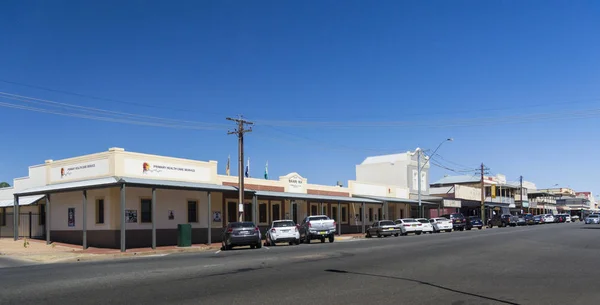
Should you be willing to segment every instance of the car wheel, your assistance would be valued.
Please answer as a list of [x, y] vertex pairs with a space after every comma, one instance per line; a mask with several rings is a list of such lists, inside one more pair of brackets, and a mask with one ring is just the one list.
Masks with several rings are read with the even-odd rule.
[[305, 241], [303, 241], [307, 244], [310, 244], [311, 242], [310, 238], [307, 234], [305, 237]]
[[400, 235], [397, 233], [393, 235], [396, 237], [398, 237]]
[[421, 235], [422, 232], [415, 232], [416, 235]]
[[477, 228], [480, 230], [482, 229], [482, 226]]
[[333, 243], [335, 238], [335, 237], [333, 234], [328, 237], [330, 238], [328, 238], [330, 243]]
[[251, 250], [252, 249], [255, 249], [256, 247], [256, 245], [250, 245]]
[[321, 243], [325, 243], [325, 237], [322, 237], [321, 239]]
[[275, 247], [276, 245], [275, 241], [274, 240], [270, 240], [269, 246], [270, 244], [271, 247]]
[[462, 227], [458, 230], [463, 231], [464, 231], [464, 229], [466, 228]]

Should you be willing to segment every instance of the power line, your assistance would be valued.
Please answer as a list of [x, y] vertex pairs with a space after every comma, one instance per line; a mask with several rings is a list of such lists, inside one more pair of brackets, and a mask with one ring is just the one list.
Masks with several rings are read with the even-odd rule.
[[25, 96], [8, 93], [0, 91], [0, 97], [12, 100], [42, 105], [51, 105], [55, 107], [71, 110], [79, 111], [96, 114], [109, 115], [121, 117], [129, 117], [145, 119], [150, 119], [154, 122], [158, 120], [170, 125], [174, 123], [181, 124], [190, 124], [206, 126], [212, 126], [225, 128], [228, 126], [224, 124], [209, 123], [194, 121], [190, 121], [177, 119], [173, 119], [130, 113], [117, 111], [107, 110], [99, 108], [90, 107], [48, 100]]
[[[46, 91], [69, 95], [96, 100], [114, 103], [120, 104], [124, 104], [141, 107], [150, 108], [170, 110], [184, 112], [189, 112], [191, 109], [183, 109], [153, 105], [149, 105], [145, 104], [132, 102], [109, 98], [101, 97], [73, 92], [55, 89], [29, 84], [2, 79], [0, 81], [5, 83], [19, 86], [32, 88]], [[210, 113], [216, 115], [222, 115], [222, 113]], [[204, 113], [208, 113], [205, 108], [203, 110]]]

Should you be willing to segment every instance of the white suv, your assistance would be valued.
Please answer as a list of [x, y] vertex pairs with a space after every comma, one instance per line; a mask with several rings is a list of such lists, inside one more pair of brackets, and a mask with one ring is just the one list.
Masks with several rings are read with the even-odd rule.
[[273, 222], [270, 228], [266, 231], [264, 246], [275, 246], [276, 243], [283, 242], [288, 242], [290, 246], [294, 244], [296, 245], [300, 244], [300, 234], [298, 228], [294, 222], [290, 220], [279, 220]]

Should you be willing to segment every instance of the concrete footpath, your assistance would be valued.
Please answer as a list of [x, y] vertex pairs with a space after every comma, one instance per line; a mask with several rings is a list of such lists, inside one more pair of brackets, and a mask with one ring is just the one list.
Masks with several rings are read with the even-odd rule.
[[[47, 245], [45, 240], [27, 239], [20, 239], [15, 241], [11, 238], [0, 238], [0, 257], [31, 263], [43, 264], [47, 263], [66, 262], [91, 261], [130, 257], [136, 257], [165, 255], [175, 253], [184, 253], [208, 251], [218, 251], [221, 247], [221, 243], [214, 243], [210, 245], [202, 244], [195, 244], [190, 247], [164, 246], [155, 249], [149, 248], [139, 248], [129, 249], [125, 252], [121, 252], [120, 249], [93, 248], [91, 247], [85, 250], [79, 245], [75, 245], [55, 242]], [[346, 234], [341, 236], [336, 236], [336, 241], [346, 241], [359, 238], [363, 238], [364, 234]]]

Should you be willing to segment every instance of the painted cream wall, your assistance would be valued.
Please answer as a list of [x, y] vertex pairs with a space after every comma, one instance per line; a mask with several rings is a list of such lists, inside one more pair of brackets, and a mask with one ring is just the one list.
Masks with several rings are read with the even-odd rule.
[[[184, 224], [188, 223], [187, 212], [187, 202], [191, 200], [198, 202], [198, 223], [191, 223], [192, 228], [205, 228], [208, 226], [207, 215], [207, 205], [208, 201], [206, 192], [173, 190], [166, 190], [158, 189], [156, 192], [156, 229], [177, 229], [177, 224]], [[130, 187], [126, 189], [126, 210], [137, 210], [138, 223], [126, 223], [126, 230], [147, 229], [152, 229], [152, 222], [144, 223], [141, 222], [141, 199], [152, 199], [152, 193], [150, 188], [134, 188]], [[168, 219], [168, 211], [173, 209], [175, 218], [172, 220]], [[120, 207], [120, 201], [115, 206]], [[120, 229], [120, 216], [118, 221]]]
[[396, 198], [409, 199], [409, 188], [398, 187], [391, 185], [371, 183], [359, 182], [352, 180], [348, 180], [349, 191], [351, 194], [369, 196], [388, 197], [392, 198]]
[[[114, 170], [113, 161], [114, 163], [114, 157], [112, 153], [114, 148], [106, 152], [97, 153], [65, 159], [55, 161], [53, 160], [45, 160], [46, 170], [46, 181], [50, 184], [55, 184], [76, 181], [95, 179], [106, 177], [113, 176]], [[53, 171], [76, 164], [89, 163], [102, 160], [107, 160], [108, 170], [104, 171], [100, 174], [90, 175], [85, 175], [84, 177], [74, 178], [65, 178], [58, 181], [52, 181], [52, 175]]]
[[[126, 176], [130, 177], [150, 179], [171, 180], [192, 182], [214, 184], [221, 184], [217, 174], [218, 161], [207, 161], [209, 162], [187, 159], [170, 157], [146, 154], [130, 152], [127, 152], [122, 149], [113, 148], [111, 151], [113, 153], [114, 163], [114, 176]], [[163, 163], [172, 164], [184, 167], [186, 166], [195, 167], [207, 170], [209, 176], [205, 181], [204, 179], [199, 181], [193, 179], [153, 176], [144, 175], [140, 169], [140, 174], [128, 173], [126, 171], [125, 163], [127, 159], [134, 160], [138, 160], [142, 162], [147, 162], [151, 164], [156, 163]]]
[[[50, 226], [51, 230], [74, 230], [72, 231], [82, 230], [83, 226], [83, 192], [69, 192], [67, 193], [60, 193], [51, 195], [50, 216]], [[112, 199], [109, 189], [100, 189], [96, 190], [91, 190], [87, 191], [87, 230], [108, 230], [114, 228], [114, 224], [111, 218]], [[104, 224], [96, 224], [96, 199], [105, 199], [105, 211]], [[75, 208], [75, 227], [68, 227], [68, 208]]]
[[307, 185], [307, 189], [322, 191], [340, 192], [349, 193], [350, 193], [350, 189], [347, 187], [342, 187], [326, 185], [308, 184]]
[[[270, 186], [279, 187], [283, 187], [286, 185], [284, 185], [278, 180], [270, 180], [255, 178], [248, 178], [244, 177], [244, 184], [246, 185], [250, 184], [255, 185]], [[234, 176], [218, 175], [218, 180], [220, 185], [224, 182], [233, 183], [237, 184], [239, 179], [238, 176]]]
[[2, 188], [0, 190], [0, 200], [10, 200], [14, 199], [14, 193], [18, 192], [34, 187], [42, 186], [46, 185], [46, 165], [37, 165], [29, 167], [29, 175], [26, 177], [17, 178], [13, 179], [12, 187]]

